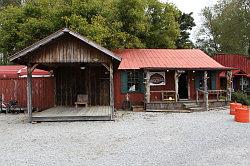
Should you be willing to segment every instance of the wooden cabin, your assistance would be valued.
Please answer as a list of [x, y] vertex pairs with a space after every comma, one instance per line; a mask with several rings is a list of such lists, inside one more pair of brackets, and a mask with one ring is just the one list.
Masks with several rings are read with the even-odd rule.
[[[37, 42], [12, 56], [10, 60], [15, 63], [27, 66], [27, 87], [28, 91], [27, 96], [27, 104], [29, 115], [29, 121], [57, 121], [80, 120], [113, 120], [114, 110], [113, 70], [116, 70], [121, 59], [112, 52], [91, 41], [76, 33], [65, 28]], [[55, 78], [54, 99], [54, 107], [41, 112], [32, 114], [32, 109], [33, 105], [32, 98], [32, 71], [36, 68], [43, 69], [52, 72]], [[79, 95], [85, 95], [87, 106], [86, 105], [76, 108], [75, 107]]]
[[[232, 85], [233, 91], [244, 91], [249, 89], [250, 87], [250, 61], [248, 57], [243, 55], [233, 54], [216, 54], [218, 55], [214, 55], [213, 58], [215, 60], [219, 63], [227, 67], [235, 68], [236, 69], [232, 70]], [[226, 89], [226, 76], [225, 72], [221, 72], [219, 76], [220, 81], [221, 89]]]
[[[124, 108], [124, 101], [129, 100], [131, 105], [145, 105], [146, 110], [170, 110], [183, 109], [183, 103], [199, 102], [201, 101], [208, 111], [208, 102], [211, 101], [211, 106], [213, 101], [221, 101], [230, 100], [231, 79], [230, 74], [231, 74], [230, 70], [217, 62], [200, 50], [196, 49], [127, 49], [123, 50], [117, 50], [116, 53], [123, 58], [119, 66], [118, 70], [115, 74], [115, 104], [116, 108]], [[227, 85], [228, 89], [224, 90], [220, 89], [219, 75], [222, 71], [227, 73]]]

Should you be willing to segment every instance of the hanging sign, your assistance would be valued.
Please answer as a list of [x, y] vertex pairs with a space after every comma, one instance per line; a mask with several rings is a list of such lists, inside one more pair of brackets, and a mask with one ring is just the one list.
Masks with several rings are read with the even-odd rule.
[[149, 73], [150, 77], [149, 83], [150, 81], [150, 86], [164, 85], [166, 84], [165, 77], [165, 72], [151, 72]]

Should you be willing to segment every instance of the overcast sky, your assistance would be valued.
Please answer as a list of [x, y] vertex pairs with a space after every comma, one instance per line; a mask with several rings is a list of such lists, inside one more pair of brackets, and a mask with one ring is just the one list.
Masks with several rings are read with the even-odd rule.
[[194, 42], [195, 33], [196, 33], [198, 28], [201, 24], [202, 22], [202, 18], [200, 14], [202, 9], [207, 6], [211, 6], [217, 2], [217, 0], [160, 0], [163, 2], [171, 2], [175, 4], [178, 8], [179, 9], [183, 12], [188, 13], [193, 12], [193, 16], [195, 20], [195, 22], [197, 26], [192, 30], [191, 34], [191, 38]]

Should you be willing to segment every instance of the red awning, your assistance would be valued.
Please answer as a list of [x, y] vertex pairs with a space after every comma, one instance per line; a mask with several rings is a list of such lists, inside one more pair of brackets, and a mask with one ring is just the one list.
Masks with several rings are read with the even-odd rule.
[[[248, 74], [241, 70], [232, 70], [232, 75], [235, 76], [240, 76], [249, 77], [249, 75], [246, 75]], [[226, 72], [224, 71], [220, 73], [219, 76], [220, 77], [226, 77]]]

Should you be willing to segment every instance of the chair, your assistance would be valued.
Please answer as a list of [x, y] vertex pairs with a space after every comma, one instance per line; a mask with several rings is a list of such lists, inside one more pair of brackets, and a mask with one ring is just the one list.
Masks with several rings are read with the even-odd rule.
[[77, 102], [76, 100], [75, 105], [76, 109], [78, 106], [79, 105], [86, 105], [84, 106], [88, 107], [88, 95], [84, 94], [78, 94], [77, 97]]

